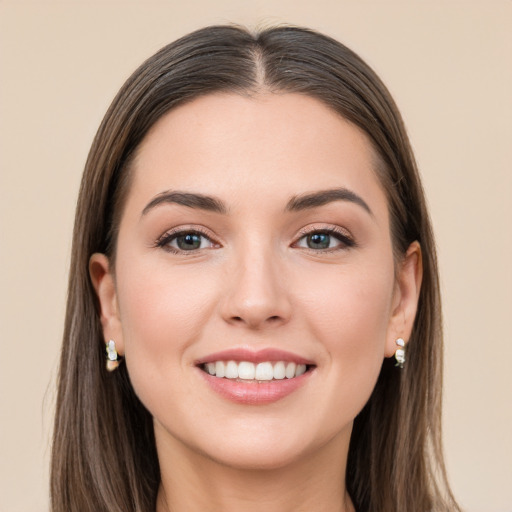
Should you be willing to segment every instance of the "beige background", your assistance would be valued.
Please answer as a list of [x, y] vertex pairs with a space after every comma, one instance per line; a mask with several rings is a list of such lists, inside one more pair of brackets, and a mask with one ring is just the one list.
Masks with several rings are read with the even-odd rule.
[[512, 512], [512, 1], [483, 0], [479, 1], [352, 1], [336, 0], [295, 1], [189, 0], [182, 3], [167, 1], [0, 1], [0, 224], [0, 512], [47, 512], [47, 481], [54, 384], [63, 320], [73, 214], [80, 175], [92, 137], [109, 102], [128, 74], [146, 57], [171, 40], [202, 25], [235, 21], [250, 25], [284, 22], [307, 25], [339, 38], [366, 58], [388, 84], [405, 117], [425, 182], [439, 244], [446, 323], [445, 439], [448, 470], [455, 492], [469, 512]]

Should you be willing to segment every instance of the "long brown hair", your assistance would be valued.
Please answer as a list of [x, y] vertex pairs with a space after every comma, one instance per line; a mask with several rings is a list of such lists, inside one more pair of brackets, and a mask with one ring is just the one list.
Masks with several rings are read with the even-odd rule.
[[385, 360], [372, 397], [355, 420], [349, 452], [346, 485], [358, 512], [435, 511], [459, 511], [447, 484], [441, 445], [442, 333], [438, 275], [434, 242], [423, 192], [410, 144], [399, 111], [381, 80], [355, 53], [331, 38], [303, 28], [286, 27], [271, 28], [256, 34], [235, 26], [215, 26], [199, 30], [163, 48], [139, 67], [123, 86], [105, 116], [92, 145], [81, 184], [75, 222], [68, 299], [58, 389], [51, 472], [52, 512], [154, 512], [160, 476], [151, 416], [136, 396], [124, 365], [111, 375], [105, 371], [104, 341], [99, 318], [97, 300], [88, 273], [88, 260], [94, 252], [104, 252], [114, 262], [118, 226], [130, 181], [130, 161], [145, 135], [158, 119], [175, 106], [217, 90], [248, 95], [259, 90], [302, 93], [318, 99], [366, 132], [377, 154], [376, 171], [388, 198], [395, 257], [398, 261], [412, 241], [417, 240], [422, 246], [424, 274], [416, 320], [408, 348], [408, 359], [404, 370], [395, 369], [391, 360]]

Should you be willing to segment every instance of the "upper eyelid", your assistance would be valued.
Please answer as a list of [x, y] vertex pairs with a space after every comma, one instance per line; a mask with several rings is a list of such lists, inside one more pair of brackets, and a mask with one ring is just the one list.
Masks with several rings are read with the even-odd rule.
[[155, 246], [159, 246], [163, 245], [171, 240], [175, 239], [181, 235], [191, 233], [199, 234], [209, 240], [213, 244], [220, 244], [205, 228], [203, 228], [196, 226], [191, 226], [189, 227], [179, 227], [170, 229], [164, 232], [155, 242]]
[[315, 233], [319, 233], [326, 232], [330, 234], [337, 234], [348, 239], [353, 240], [354, 238], [350, 231], [345, 228], [339, 226], [331, 225], [318, 225], [307, 227], [301, 228], [299, 231], [298, 238], [309, 235]]
[[[155, 245], [157, 246], [174, 239], [183, 234], [191, 233], [195, 233], [205, 237], [207, 239], [214, 244], [223, 245], [219, 240], [219, 237], [213, 235], [210, 230], [202, 226], [192, 225], [187, 226], [181, 226], [167, 230], [156, 240]], [[329, 224], [316, 224], [301, 228], [295, 236], [292, 243], [294, 244], [304, 237], [312, 234], [326, 232], [335, 236], [337, 235], [342, 238], [349, 240], [355, 245], [355, 240], [351, 233], [345, 228]]]
[[310, 250], [319, 253], [326, 252], [324, 253], [345, 249], [357, 247], [358, 245], [352, 234], [345, 229], [339, 226], [325, 225], [321, 227], [319, 226], [308, 228], [302, 228], [298, 236], [293, 243], [292, 246], [297, 244], [304, 238], [312, 234], [319, 233], [327, 233], [337, 238], [340, 243], [344, 247], [338, 247], [323, 249], [313, 249], [303, 248], [301, 249]]

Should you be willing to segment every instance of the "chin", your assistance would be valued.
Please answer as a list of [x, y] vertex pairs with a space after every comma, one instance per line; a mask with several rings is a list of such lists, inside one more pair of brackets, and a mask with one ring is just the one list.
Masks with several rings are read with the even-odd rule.
[[348, 445], [351, 431], [351, 424], [341, 430], [309, 431], [305, 425], [297, 425], [290, 427], [289, 421], [284, 424], [278, 422], [273, 424], [269, 423], [265, 425], [258, 425], [256, 429], [251, 425], [247, 428], [239, 424], [234, 428], [225, 429], [217, 433], [210, 431], [208, 437], [203, 439], [197, 444], [195, 449], [204, 457], [220, 465], [238, 470], [258, 471], [263, 470], [269, 471], [282, 469], [300, 465], [300, 461], [310, 461], [312, 457], [319, 456], [324, 453], [332, 457], [333, 450], [340, 450], [340, 458]]
[[290, 446], [278, 448], [274, 447], [255, 445], [246, 441], [241, 447], [235, 446], [228, 450], [209, 450], [203, 454], [212, 461], [222, 466], [229, 467], [236, 470], [245, 471], [269, 471], [282, 469], [298, 462], [305, 457], [304, 446], [298, 446], [294, 447]]

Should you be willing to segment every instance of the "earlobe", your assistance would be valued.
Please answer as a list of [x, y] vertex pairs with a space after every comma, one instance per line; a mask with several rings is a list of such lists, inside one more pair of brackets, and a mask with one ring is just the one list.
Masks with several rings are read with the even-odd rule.
[[117, 295], [114, 277], [110, 267], [109, 259], [105, 254], [99, 253], [94, 253], [89, 260], [89, 274], [99, 302], [100, 310], [100, 316], [105, 342], [107, 342], [111, 339], [115, 340], [117, 350], [120, 354], [124, 353], [124, 348], [122, 338], [121, 324], [118, 310]]
[[402, 338], [407, 343], [411, 335], [416, 315], [423, 273], [421, 245], [415, 240], [409, 247], [404, 257], [397, 270], [395, 289], [385, 352], [386, 357], [392, 357], [397, 349], [396, 339]]

